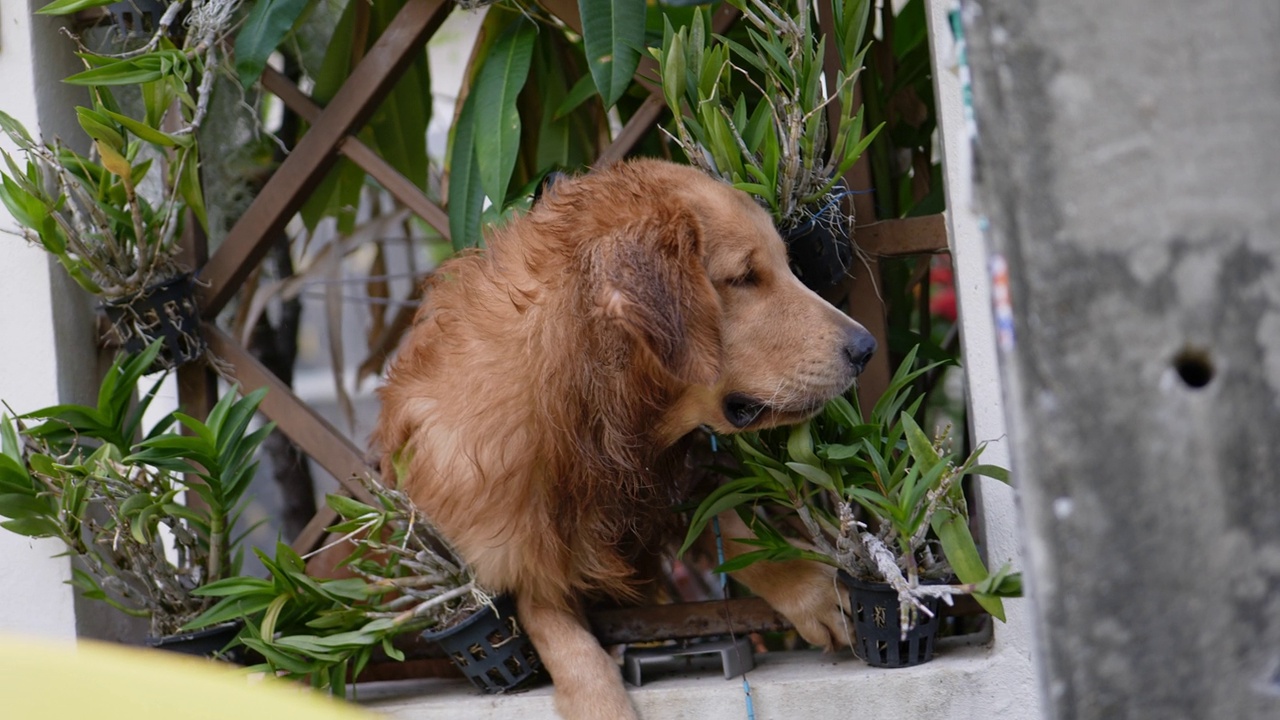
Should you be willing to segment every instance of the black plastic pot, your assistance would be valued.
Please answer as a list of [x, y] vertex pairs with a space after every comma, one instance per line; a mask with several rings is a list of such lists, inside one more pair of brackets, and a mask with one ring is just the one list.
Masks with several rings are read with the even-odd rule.
[[[107, 4], [106, 10], [120, 35], [125, 38], [149, 38], [158, 29], [160, 21], [168, 8], [167, 3], [157, 0], [126, 0]], [[184, 9], [170, 26], [170, 35], [174, 34], [182, 29], [181, 15], [186, 15]]]
[[938, 614], [939, 598], [924, 599], [924, 605], [934, 614], [930, 617], [918, 612], [916, 625], [902, 637], [900, 618], [900, 605], [897, 592], [886, 583], [861, 581], [841, 571], [838, 578], [849, 589], [856, 634], [854, 650], [857, 655], [872, 666], [893, 668], [919, 665], [931, 660], [940, 622]]
[[805, 285], [816, 292], [824, 292], [846, 278], [852, 265], [854, 254], [850, 230], [846, 218], [839, 214], [839, 203], [834, 203], [804, 224], [780, 232], [788, 248], [788, 254], [792, 270]]
[[438, 644], [448, 655], [455, 666], [475, 685], [486, 693], [508, 692], [531, 684], [540, 676], [542, 665], [530, 641], [518, 623], [514, 598], [504, 595], [494, 598], [492, 607], [483, 607], [462, 622], [441, 631], [425, 631], [421, 638]]
[[240, 622], [234, 621], [191, 632], [157, 637], [148, 636], [145, 640], [147, 646], [181, 654], [203, 657], [218, 657], [236, 663], [240, 663], [239, 647], [223, 654], [223, 650], [236, 636], [243, 626]]
[[173, 369], [201, 357], [207, 347], [200, 332], [198, 309], [194, 294], [194, 285], [191, 275], [183, 274], [148, 288], [133, 297], [107, 301], [100, 306], [110, 322], [108, 337], [129, 353], [139, 353], [159, 338], [165, 342], [152, 370]]

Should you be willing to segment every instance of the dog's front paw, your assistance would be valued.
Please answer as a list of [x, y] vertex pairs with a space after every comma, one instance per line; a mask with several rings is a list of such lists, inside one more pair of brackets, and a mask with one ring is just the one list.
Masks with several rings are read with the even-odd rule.
[[853, 624], [848, 614], [849, 602], [847, 591], [836, 579], [836, 569], [816, 562], [799, 560], [773, 563], [759, 563], [751, 568], [757, 570], [754, 577], [742, 579], [755, 593], [763, 598], [776, 610], [792, 622], [799, 634], [808, 642], [830, 651], [853, 643]]

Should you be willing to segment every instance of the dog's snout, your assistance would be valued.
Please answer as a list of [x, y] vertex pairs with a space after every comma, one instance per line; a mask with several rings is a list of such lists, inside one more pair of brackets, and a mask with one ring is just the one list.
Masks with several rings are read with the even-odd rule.
[[843, 351], [846, 359], [853, 369], [855, 374], [860, 374], [874, 354], [878, 346], [874, 337], [863, 328], [857, 327], [849, 332]]

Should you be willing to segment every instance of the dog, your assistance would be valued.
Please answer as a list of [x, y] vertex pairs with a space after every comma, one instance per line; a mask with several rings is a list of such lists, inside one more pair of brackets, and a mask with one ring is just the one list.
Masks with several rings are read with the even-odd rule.
[[[379, 391], [382, 407], [372, 440], [383, 456], [383, 476], [391, 478], [393, 454], [402, 458], [400, 485], [469, 563], [479, 584], [493, 591], [515, 593], [520, 620], [554, 681], [557, 711], [567, 720], [635, 719], [616, 664], [592, 636], [585, 621], [583, 600], [604, 597], [631, 602], [644, 595], [656, 563], [678, 532], [673, 506], [682, 500], [686, 453], [699, 428], [728, 433], [802, 421], [850, 386], [877, 347], [868, 331], [805, 287], [789, 270], [786, 250], [769, 217], [749, 196], [693, 168], [656, 160], [636, 160], [558, 182], [525, 214], [490, 233], [486, 247], [448, 260], [429, 279], [422, 304]], [[797, 561], [754, 564], [737, 577], [791, 621], [807, 641], [829, 648], [842, 644], [842, 618], [829, 567]], [[741, 537], [749, 533], [734, 513], [724, 513], [725, 535]], [[730, 556], [751, 549], [731, 541]]]

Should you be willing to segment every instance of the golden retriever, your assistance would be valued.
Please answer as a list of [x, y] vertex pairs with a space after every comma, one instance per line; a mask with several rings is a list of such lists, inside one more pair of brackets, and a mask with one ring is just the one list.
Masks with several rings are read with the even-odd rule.
[[[372, 440], [384, 455], [383, 472], [390, 478], [390, 454], [402, 450], [409, 461], [402, 487], [463, 555], [485, 588], [516, 594], [519, 617], [555, 683], [557, 710], [569, 720], [635, 718], [616, 665], [585, 626], [582, 600], [595, 595], [634, 600], [641, 592], [654, 558], [670, 546], [687, 444], [701, 425], [728, 432], [800, 421], [849, 387], [876, 347], [870, 333], [802, 285], [788, 268], [786, 249], [766, 213], [745, 194], [684, 165], [638, 160], [557, 183], [528, 213], [490, 234], [486, 249], [452, 259], [437, 271], [380, 393], [383, 408]], [[841, 612], [828, 567], [806, 562], [753, 565], [738, 577], [790, 619], [809, 642], [829, 647], [841, 643]], [[727, 513], [728, 535], [747, 534], [735, 515]]]

